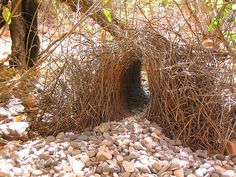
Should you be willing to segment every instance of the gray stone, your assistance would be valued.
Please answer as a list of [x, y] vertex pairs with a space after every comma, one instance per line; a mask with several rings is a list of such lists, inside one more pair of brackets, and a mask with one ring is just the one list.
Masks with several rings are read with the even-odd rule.
[[43, 153], [45, 154], [39, 154], [38, 156], [40, 159], [47, 160], [51, 157], [49, 154]]
[[78, 140], [85, 141], [86, 141], [90, 138], [86, 135], [80, 135], [79, 137], [78, 135]]
[[53, 162], [52, 158], [50, 158], [44, 162], [44, 166], [47, 167], [51, 166], [52, 164], [53, 166]]
[[103, 168], [102, 170], [103, 172], [107, 172], [108, 174], [111, 173], [118, 172], [118, 168], [119, 170], [118, 166], [113, 164], [110, 164], [104, 167]]
[[225, 160], [225, 156], [221, 154], [216, 154], [215, 157], [217, 159], [223, 161]]
[[149, 168], [150, 167], [143, 165], [145, 166], [142, 166], [140, 170], [142, 173], [146, 173], [150, 174], [151, 172]]
[[96, 155], [96, 151], [95, 150], [91, 150], [87, 152], [87, 155], [91, 158], [95, 156]]
[[62, 132], [58, 133], [58, 135], [56, 137], [56, 139], [64, 139], [65, 137], [65, 133], [63, 132]]
[[236, 165], [236, 157], [235, 157], [230, 160]]
[[45, 141], [49, 143], [52, 142], [53, 142], [57, 139], [53, 136], [50, 136], [46, 137]]
[[145, 150], [145, 149], [141, 143], [139, 142], [135, 142], [134, 144], [134, 148], [137, 150]]
[[224, 172], [225, 171], [227, 170], [222, 167], [218, 165], [215, 166], [214, 167], [215, 171], [220, 174]]
[[75, 150], [71, 152], [72, 157], [73, 156], [76, 156], [81, 154], [81, 151], [79, 150]]
[[137, 153], [139, 152], [134, 151], [130, 153], [129, 156], [130, 160], [139, 158], [141, 156]]

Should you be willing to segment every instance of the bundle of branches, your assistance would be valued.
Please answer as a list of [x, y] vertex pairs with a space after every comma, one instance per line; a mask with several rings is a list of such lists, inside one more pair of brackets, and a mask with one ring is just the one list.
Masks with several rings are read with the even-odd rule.
[[179, 47], [169, 43], [161, 37], [154, 34], [148, 34], [148, 40], [142, 44], [148, 70], [147, 71], [151, 96], [149, 106], [146, 112], [145, 117], [152, 121], [157, 122], [163, 129], [165, 134], [173, 138], [180, 139], [184, 145], [189, 146], [194, 150], [201, 149], [206, 149], [211, 152], [224, 152], [227, 141], [236, 137], [235, 124], [236, 126], [235, 103], [235, 94], [233, 97], [233, 88], [235, 88], [235, 82], [233, 77], [234, 73], [231, 65], [226, 63], [227, 57], [221, 54], [214, 53], [208, 50], [189, 48], [188, 45]]
[[[87, 127], [95, 126], [102, 122], [114, 120], [118, 120], [130, 114], [128, 108], [128, 103], [126, 102], [127, 90], [131, 89], [129, 83], [132, 79], [127, 79], [127, 75], [133, 74], [132, 68], [136, 68], [135, 63], [137, 55], [132, 51], [132, 47], [125, 41], [107, 45], [102, 47], [86, 46], [84, 51], [81, 51], [75, 55], [70, 57], [66, 56], [66, 63], [60, 68], [58, 73], [44, 84], [45, 88], [40, 96], [40, 119], [35, 119], [33, 123], [33, 127], [39, 130], [41, 126], [45, 128], [40, 130], [40, 133], [46, 134], [57, 133], [61, 131], [69, 131], [76, 130], [80, 131]], [[134, 88], [138, 87], [137, 92], [141, 91], [140, 86], [134, 83], [135, 87]], [[50, 60], [59, 61], [60, 59], [52, 59]]]
[[[141, 102], [145, 100], [141, 86], [140, 75], [141, 64], [146, 66], [150, 93], [150, 100], [143, 117], [155, 122], [163, 128], [165, 134], [172, 138], [180, 139], [184, 145], [189, 146], [193, 149], [206, 149], [212, 152], [224, 152], [227, 141], [236, 137], [235, 127], [236, 123], [235, 118], [236, 114], [235, 97], [235, 71], [227, 55], [209, 49], [204, 49], [196, 34], [191, 31], [185, 31], [175, 32], [175, 23], [160, 30], [149, 21], [141, 27], [137, 26], [130, 28], [126, 28], [118, 22], [111, 26], [106, 17], [97, 16], [107, 23], [103, 24], [99, 19], [97, 23], [115, 37], [109, 42], [102, 37], [101, 43], [95, 42], [81, 29], [77, 29], [76, 25], [71, 28], [70, 32], [63, 35], [53, 45], [57, 42], [63, 42], [60, 56], [53, 54], [49, 49], [42, 52], [48, 58], [44, 62], [53, 62], [47, 65], [46, 71], [57, 68], [54, 77], [46, 78], [43, 84], [44, 88], [39, 96], [40, 103], [39, 108], [39, 116], [32, 120], [32, 127], [42, 134], [55, 134], [62, 131], [81, 131], [88, 127], [92, 127], [102, 122], [121, 119], [131, 114], [129, 108], [130, 98]], [[119, 31], [114, 34], [110, 31], [115, 31], [119, 27]], [[172, 42], [173, 38], [178, 38], [178, 41]], [[163, 37], [169, 35], [169, 39]]]
[[47, 84], [41, 98], [41, 119], [33, 122], [33, 127], [39, 129], [43, 123], [45, 129], [40, 129], [40, 133], [44, 133], [48, 134], [75, 130], [81, 131], [85, 128], [94, 126], [102, 122], [114, 120], [118, 120], [130, 114], [128, 107], [127, 95], [135, 90], [128, 89], [133, 86], [139, 93], [142, 93], [139, 82], [133, 82], [129, 77], [134, 77], [134, 73], [130, 72], [135, 63], [140, 62], [146, 66], [150, 90], [150, 101], [144, 117], [157, 123], [162, 127], [166, 135], [182, 140], [183, 145], [187, 145], [194, 149], [206, 149], [212, 152], [214, 151], [221, 152], [225, 150], [225, 144], [228, 140], [236, 137], [235, 130], [235, 97], [232, 95], [235, 84], [233, 76], [232, 66], [227, 63], [227, 57], [219, 53], [214, 53], [204, 49], [200, 49], [190, 48], [186, 45], [179, 46], [167, 40], [167, 39], [153, 31], [144, 31], [137, 34], [132, 39], [119, 42], [113, 42], [101, 47], [87, 46], [84, 51], [75, 56], [67, 57], [66, 62], [58, 73], [57, 79]]

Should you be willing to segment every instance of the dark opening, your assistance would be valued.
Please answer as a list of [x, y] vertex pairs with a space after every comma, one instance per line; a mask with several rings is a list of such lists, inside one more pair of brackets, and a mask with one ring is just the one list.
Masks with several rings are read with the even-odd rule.
[[140, 60], [134, 60], [126, 71], [124, 75], [125, 85], [126, 90], [125, 91], [125, 98], [129, 111], [134, 114], [138, 114], [142, 113], [145, 109], [149, 101], [149, 90], [147, 78], [145, 75], [147, 73], [144, 71], [142, 71], [142, 64]]

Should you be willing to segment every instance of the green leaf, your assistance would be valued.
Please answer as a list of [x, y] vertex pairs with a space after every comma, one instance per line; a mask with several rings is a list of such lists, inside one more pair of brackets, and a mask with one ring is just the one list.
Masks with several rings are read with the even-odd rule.
[[102, 9], [104, 14], [109, 22], [112, 22], [112, 19], [110, 11], [104, 8]]
[[210, 31], [219, 24], [219, 19], [214, 19], [208, 26], [208, 31]]
[[9, 9], [5, 7], [3, 9], [2, 15], [4, 19], [8, 25], [11, 24], [11, 13]]
[[110, 0], [103, 0], [103, 4], [107, 4]]
[[229, 32], [224, 34], [226, 35], [226, 36], [229, 40], [236, 41], [236, 33]]
[[[232, 8], [233, 3], [231, 2], [230, 2], [226, 4], [226, 7], [225, 5], [222, 11], [222, 13], [218, 14], [216, 18], [210, 23], [212, 24], [209, 24], [208, 29], [208, 31], [210, 31], [215, 27], [222, 21], [224, 20], [224, 19], [231, 10]], [[217, 3], [219, 2], [218, 0]]]

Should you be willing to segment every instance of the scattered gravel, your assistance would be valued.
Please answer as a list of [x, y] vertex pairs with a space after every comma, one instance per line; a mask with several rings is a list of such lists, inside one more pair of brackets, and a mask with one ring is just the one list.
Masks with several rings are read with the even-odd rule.
[[[159, 176], [168, 177], [172, 176], [181, 177], [187, 176], [188, 177], [236, 177], [236, 158], [225, 156], [218, 154], [212, 157], [208, 156], [206, 151], [199, 150], [194, 152], [189, 148], [182, 148], [180, 140], [172, 140], [166, 137], [162, 133], [162, 129], [154, 123], [151, 123], [147, 120], [136, 117], [131, 117], [119, 122], [113, 122], [102, 124], [103, 128], [99, 127], [95, 127], [92, 131], [88, 131], [81, 134], [67, 133], [61, 132], [56, 137], [52, 136], [22, 143], [15, 141], [8, 144], [0, 151], [0, 176], [52, 176], [59, 177], [63, 176], [78, 177], [82, 176], [89, 177], [104, 177], [108, 176], [117, 177], [155, 177]], [[104, 132], [104, 126], [110, 129]]]

